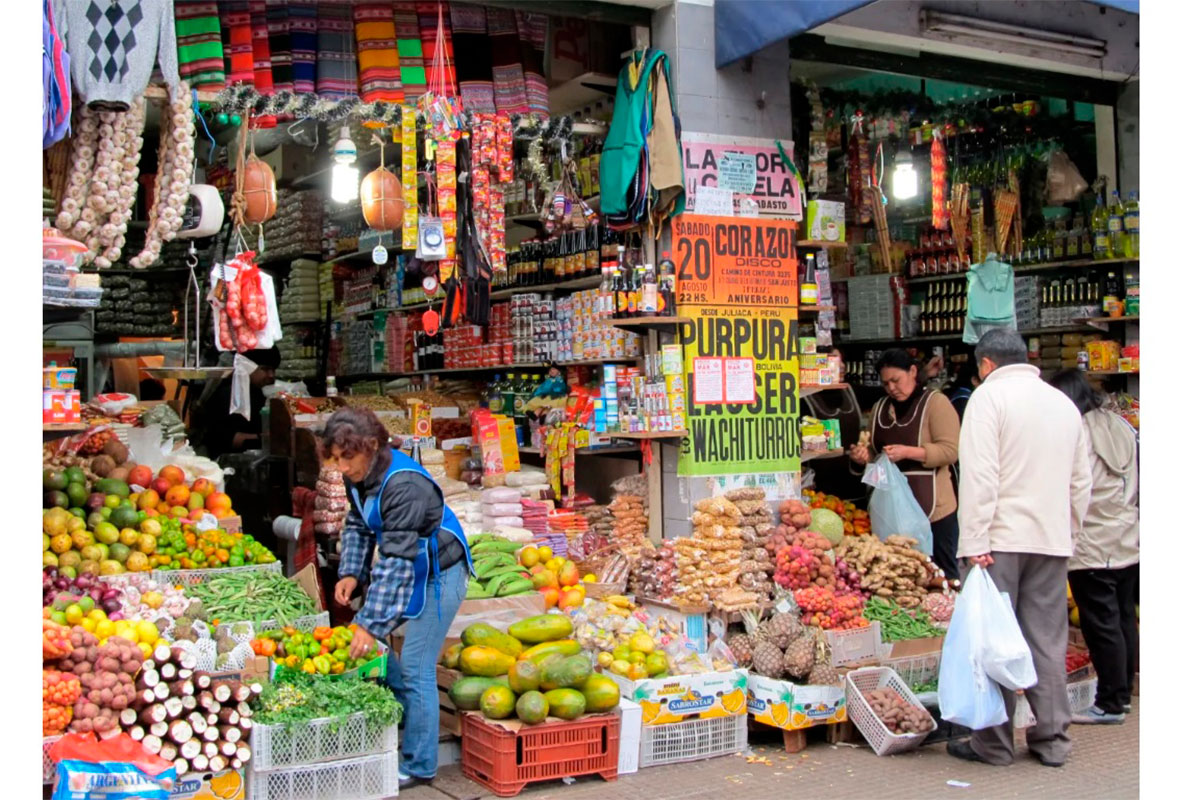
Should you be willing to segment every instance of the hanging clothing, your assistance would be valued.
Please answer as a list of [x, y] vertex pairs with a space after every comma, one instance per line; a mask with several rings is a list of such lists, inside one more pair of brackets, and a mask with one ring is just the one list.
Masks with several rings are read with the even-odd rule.
[[[272, 51], [269, 35], [266, 0], [250, 0], [250, 16], [251, 34], [254, 69], [254, 83], [256, 91], [260, 94], [269, 95], [276, 91], [272, 61]], [[251, 125], [261, 128], [275, 127], [277, 119], [273, 116], [255, 116]]]
[[245, 0], [238, 0], [234, 2], [221, 2], [220, 7], [220, 24], [225, 63], [226, 85], [231, 86], [254, 83], [254, 55], [250, 8], [250, 3]]
[[[524, 74], [521, 57], [521, 45], [515, 16], [512, 10], [489, 8], [487, 12], [488, 36], [491, 46], [491, 73], [495, 88], [496, 108], [499, 113], [528, 113], [530, 109], [526, 93]], [[459, 49], [461, 66], [463, 50]]]
[[288, 24], [290, 45], [292, 56], [293, 78], [294, 92], [312, 94], [316, 91], [317, 29], [317, 0], [288, 0]]
[[173, 2], [166, 0], [54, 0], [54, 16], [61, 37], [65, 28], [65, 39], [70, 60], [73, 89], [86, 104], [113, 110], [128, 110], [135, 96], [141, 94], [149, 83], [156, 61], [168, 86], [175, 87], [179, 82]]
[[400, 63], [401, 81], [407, 102], [413, 102], [427, 91], [425, 67], [422, 50], [420, 29], [417, 16], [415, 2], [394, 2], [394, 22], [396, 30], [396, 43]]
[[364, 102], [379, 102], [404, 103], [405, 97], [400, 78], [399, 56], [396, 47], [396, 38], [393, 9], [389, 3], [383, 2], [355, 3], [354, 10], [355, 31], [357, 43], [359, 74], [359, 94]]
[[175, 7], [175, 26], [178, 49], [179, 75], [194, 89], [201, 91], [219, 91], [225, 87], [225, 66], [220, 27], [218, 3], [195, 0], [177, 0]]
[[43, 117], [43, 150], [50, 147], [70, 134], [71, 102], [70, 59], [64, 42], [55, 23], [54, 15], [50, 0], [43, 0], [43, 86], [44, 94]]
[[448, 21], [454, 49], [459, 55], [455, 66], [459, 88], [465, 110], [483, 114], [495, 113], [497, 107], [493, 84], [492, 62], [493, 46], [492, 32], [489, 25], [493, 9], [453, 2], [449, 7]]
[[548, 86], [544, 73], [544, 63], [549, 21], [546, 15], [524, 11], [516, 11], [516, 22], [521, 48], [521, 58], [526, 98], [530, 113], [542, 116], [549, 116]]
[[290, 26], [287, 0], [266, 0], [266, 15], [272, 77], [275, 91], [294, 91], [294, 73], [291, 46]]
[[317, 38], [316, 91], [322, 98], [334, 99], [356, 95], [358, 90], [356, 41], [351, 7], [341, 2], [323, 2], [318, 3]]
[[1017, 330], [1014, 293], [1014, 276], [1012, 266], [1001, 261], [995, 253], [989, 253], [982, 263], [972, 265], [968, 271], [967, 302], [966, 320], [963, 333], [963, 343], [976, 344], [985, 332], [992, 329]]

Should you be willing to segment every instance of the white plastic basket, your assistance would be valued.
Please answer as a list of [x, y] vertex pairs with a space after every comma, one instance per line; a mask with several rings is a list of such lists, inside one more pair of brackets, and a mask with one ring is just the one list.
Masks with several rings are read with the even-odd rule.
[[313, 720], [305, 726], [288, 730], [286, 725], [268, 725], [254, 724], [251, 740], [253, 754], [251, 769], [260, 772], [298, 765], [309, 765], [396, 751], [398, 746], [398, 728], [396, 724], [379, 726], [368, 723], [365, 715], [361, 713], [342, 718], [326, 718]]
[[882, 665], [893, 669], [910, 688], [915, 684], [930, 683], [938, 678], [941, 656], [941, 652], [936, 652], [903, 658], [883, 660]]
[[1072, 715], [1084, 712], [1094, 704], [1098, 681], [1096, 676], [1082, 681], [1067, 684], [1067, 689], [1069, 705]]
[[639, 767], [643, 768], [702, 759], [735, 753], [745, 749], [747, 745], [748, 718], [744, 713], [739, 715], [705, 719], [697, 719], [658, 725], [647, 725], [642, 727]]
[[156, 580], [174, 585], [190, 586], [206, 582], [218, 577], [240, 572], [257, 571], [267, 571], [282, 575], [282, 564], [279, 560], [266, 564], [259, 564], [237, 567], [184, 570], [154, 570], [147, 573], [127, 573], [99, 576], [102, 581], [117, 584], [122, 584], [132, 575], [148, 575]]
[[826, 630], [825, 635], [831, 651], [831, 666], [838, 667], [853, 662], [879, 658], [882, 653], [881, 626], [877, 621], [872, 621], [867, 627], [848, 630]]
[[853, 670], [846, 675], [846, 692], [849, 717], [877, 755], [884, 756], [916, 749], [932, 730], [921, 733], [909, 733], [897, 734], [888, 729], [871, 708], [863, 694], [882, 688], [891, 688], [898, 692], [906, 701], [932, 718], [916, 696], [893, 669], [886, 667], [872, 667]]
[[48, 736], [43, 738], [43, 784], [51, 784], [54, 780], [56, 773], [56, 764], [50, 759], [50, 750], [54, 743], [61, 739], [63, 735], [57, 735], [53, 736]]
[[[288, 622], [287, 625], [303, 632], [311, 632], [317, 627], [330, 626], [330, 617], [328, 611], [323, 611], [316, 614], [298, 617]], [[274, 620], [259, 621], [255, 620], [249, 620], [253, 626], [253, 630], [257, 633], [278, 629], [284, 626]], [[217, 626], [218, 637], [221, 633], [226, 632], [239, 621], [232, 621], [227, 623], [222, 623]]]
[[370, 756], [315, 765], [295, 766], [272, 772], [248, 772], [247, 800], [382, 800], [396, 796], [399, 770], [398, 751], [393, 751]]

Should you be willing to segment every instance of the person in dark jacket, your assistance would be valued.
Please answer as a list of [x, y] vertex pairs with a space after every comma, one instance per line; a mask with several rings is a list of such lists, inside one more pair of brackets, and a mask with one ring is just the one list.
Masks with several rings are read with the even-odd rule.
[[972, 393], [980, 384], [978, 367], [973, 354], [970, 354], [965, 362], [960, 365], [951, 384], [946, 393], [958, 414], [961, 423], [968, 402]]
[[446, 506], [440, 486], [416, 460], [390, 448], [388, 431], [370, 410], [346, 407], [332, 414], [322, 434], [322, 453], [334, 462], [345, 479], [350, 506], [341, 536], [342, 548], [334, 597], [337, 604], [348, 605], [355, 590], [366, 585], [361, 609], [357, 612], [350, 656], [360, 657], [370, 652], [378, 641], [385, 641], [403, 620], [407, 620], [401, 655], [391, 652], [385, 678], [404, 707], [404, 727], [400, 768], [400, 789], [431, 782], [437, 770], [439, 710], [435, 672], [444, 639], [466, 593], [468, 573], [471, 569], [467, 539], [454, 513]]
[[230, 375], [221, 380], [210, 396], [204, 400], [203, 411], [204, 426], [203, 441], [209, 458], [215, 460], [218, 456], [228, 453], [236, 453], [261, 448], [262, 410], [267, 403], [263, 388], [274, 383], [275, 373], [281, 362], [281, 354], [276, 347], [247, 351], [241, 355], [258, 365], [250, 377], [250, 415], [249, 420], [239, 414], [230, 414], [229, 410], [234, 378]]

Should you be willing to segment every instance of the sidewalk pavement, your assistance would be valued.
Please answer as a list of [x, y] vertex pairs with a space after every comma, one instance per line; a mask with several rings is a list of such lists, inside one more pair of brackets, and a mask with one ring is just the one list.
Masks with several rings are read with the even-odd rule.
[[[1000, 768], [962, 761], [949, 756], [943, 743], [892, 757], [877, 758], [866, 744], [855, 746], [814, 743], [800, 754], [786, 754], [780, 742], [752, 735], [750, 748], [755, 759], [765, 756], [770, 763], [750, 763], [745, 754], [646, 769], [609, 783], [597, 777], [582, 778], [570, 786], [557, 781], [528, 785], [519, 797], [540, 800], [611, 800], [618, 797], [640, 797], [658, 800], [687, 800], [724, 797], [733, 800], [792, 797], [859, 798], [874, 800], [935, 800], [942, 797], [970, 800], [997, 798], [1054, 798], [1058, 800], [1102, 796], [1109, 800], [1135, 799], [1139, 794], [1139, 740], [1138, 701], [1135, 696], [1133, 711], [1121, 726], [1071, 726], [1073, 752], [1064, 768], [1044, 768], [1024, 750], [1023, 735], [1018, 734], [1018, 758], [1012, 767]], [[399, 794], [400, 800], [473, 800], [495, 797], [478, 784], [464, 777], [458, 765], [443, 768], [432, 786], [415, 788]], [[948, 781], [963, 782], [969, 786], [951, 786]]]

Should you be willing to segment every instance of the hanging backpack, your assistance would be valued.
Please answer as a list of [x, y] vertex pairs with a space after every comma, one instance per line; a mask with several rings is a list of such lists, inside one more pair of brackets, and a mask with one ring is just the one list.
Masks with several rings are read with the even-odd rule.
[[999, 329], [1017, 330], [1015, 311], [1013, 267], [999, 259], [995, 253], [989, 253], [984, 262], [970, 266], [968, 273], [967, 302], [966, 320], [963, 333], [963, 343], [976, 344], [987, 330]]

